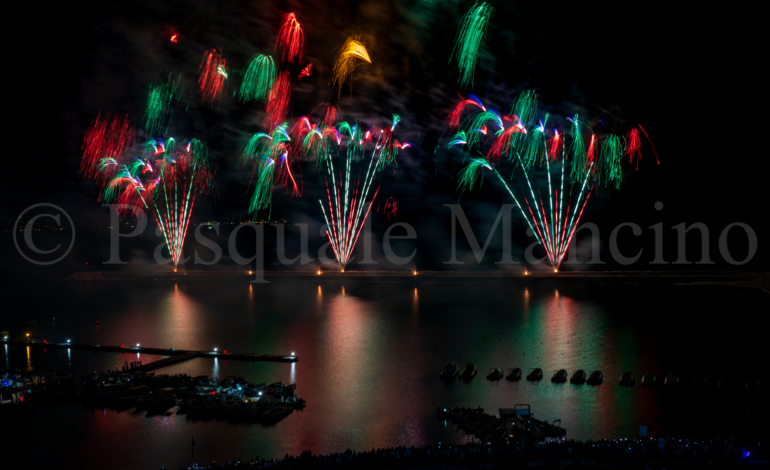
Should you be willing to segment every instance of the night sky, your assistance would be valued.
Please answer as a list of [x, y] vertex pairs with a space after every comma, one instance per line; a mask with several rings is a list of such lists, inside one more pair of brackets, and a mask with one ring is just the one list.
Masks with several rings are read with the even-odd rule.
[[[601, 187], [588, 204], [582, 221], [595, 223], [601, 228], [604, 250], [611, 229], [621, 222], [634, 222], [645, 230], [639, 239], [630, 238], [629, 253], [645, 248], [641, 262], [630, 269], [705, 268], [696, 266], [651, 266], [654, 237], [649, 225], [664, 222], [666, 261], [675, 261], [676, 223], [704, 222], [711, 232], [711, 269], [729, 268], [716, 248], [720, 231], [731, 222], [745, 222], [755, 230], [760, 242], [756, 257], [740, 269], [762, 269], [767, 259], [764, 178], [767, 169], [763, 119], [756, 119], [756, 107], [761, 107], [759, 33], [743, 17], [752, 13], [651, 3], [601, 6], [577, 2], [562, 4], [492, 1], [495, 10], [472, 89], [457, 87], [458, 70], [449, 60], [457, 26], [473, 2], [442, 0], [431, 2], [398, 0], [335, 2], [101, 2], [88, 7], [73, 1], [44, 8], [29, 4], [16, 18], [31, 25], [17, 35], [6, 70], [13, 109], [6, 108], [14, 133], [5, 137], [15, 151], [5, 156], [3, 258], [24, 276], [59, 276], [107, 260], [109, 212], [97, 203], [98, 188], [79, 174], [80, 147], [88, 124], [99, 114], [127, 113], [135, 126], [140, 126], [149, 84], [161, 77], [183, 73], [188, 87], [194, 86], [204, 50], [220, 49], [231, 71], [227, 92], [220, 106], [203, 107], [194, 92], [188, 109], [174, 112], [171, 135], [198, 138], [208, 144], [210, 161], [216, 172], [216, 193], [196, 203], [193, 221], [247, 218], [249, 171], [237, 166], [236, 150], [247, 136], [262, 130], [263, 103], [241, 104], [232, 96], [243, 68], [251, 55], [272, 53], [282, 13], [294, 11], [305, 32], [308, 61], [313, 61], [313, 75], [297, 84], [291, 96], [291, 116], [307, 115], [323, 102], [340, 106], [341, 120], [386, 123], [395, 112], [402, 117], [395, 137], [414, 144], [398, 156], [398, 166], [377, 177], [380, 190], [375, 209], [391, 196], [398, 200], [398, 214], [389, 218], [374, 213], [371, 220], [376, 240], [393, 221], [414, 225], [419, 239], [395, 245], [403, 256], [416, 247], [415, 265], [420, 269], [444, 269], [449, 256], [450, 212], [442, 205], [457, 203], [456, 176], [463, 166], [461, 153], [435, 148], [444, 133], [442, 113], [457, 101], [457, 94], [474, 93], [488, 105], [507, 112], [515, 95], [530, 88], [539, 94], [539, 112], [556, 114], [555, 123], [576, 112], [599, 133], [624, 133], [642, 123], [660, 156], [660, 166], [647, 145], [638, 172], [627, 165], [621, 190]], [[78, 231], [75, 247], [63, 263], [46, 268], [27, 265], [15, 251], [9, 229], [23, 208], [39, 202], [56, 203], [72, 216]], [[324, 221], [317, 202], [326, 187], [315, 161], [301, 165], [303, 196], [295, 199], [277, 188], [271, 217], [286, 219], [290, 253], [299, 238], [291, 223], [310, 223], [311, 257], [325, 241], [318, 234]], [[502, 203], [512, 203], [499, 183], [488, 178], [481, 189], [462, 195], [461, 204], [482, 243]], [[340, 99], [328, 81], [336, 50], [351, 33], [360, 35], [373, 61], [354, 72], [352, 92], [346, 85]], [[121, 254], [131, 269], [152, 264], [152, 251], [159, 241], [149, 230], [143, 238], [126, 241]], [[522, 217], [513, 211], [513, 256], [521, 261], [524, 248], [535, 240], [525, 235]], [[483, 263], [452, 269], [497, 270], [501, 238], [496, 234]], [[732, 237], [735, 258], [745, 257], [745, 236]], [[238, 240], [244, 254], [253, 249], [253, 235], [241, 234]], [[460, 241], [458, 258], [471, 258], [467, 243]], [[691, 262], [701, 258], [698, 245], [687, 251]], [[618, 269], [603, 250], [605, 269]], [[274, 249], [274, 229], [269, 229], [268, 250]], [[652, 207], [657, 200], [665, 204], [660, 213]], [[382, 250], [375, 245], [375, 259], [382, 259]], [[168, 40], [173, 33], [180, 35], [177, 44]], [[218, 239], [226, 247], [226, 230]], [[501, 174], [513, 167], [501, 163]]]

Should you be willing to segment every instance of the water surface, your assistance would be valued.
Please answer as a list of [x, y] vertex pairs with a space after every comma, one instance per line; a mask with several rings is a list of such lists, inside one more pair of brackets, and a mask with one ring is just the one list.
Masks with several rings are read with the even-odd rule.
[[[728, 396], [718, 397], [715, 389], [697, 394], [688, 386], [673, 394], [661, 389], [620, 388], [616, 381], [623, 371], [631, 370], [639, 381], [645, 372], [653, 372], [661, 379], [672, 371], [689, 383], [695, 376], [731, 377], [740, 385], [757, 373], [763, 337], [752, 321], [766, 304], [760, 298], [704, 296], [704, 292], [606, 287], [601, 289], [539, 287], [493, 284], [275, 282], [268, 286], [218, 280], [183, 284], [64, 284], [53, 288], [47, 296], [30, 297], [21, 292], [6, 296], [6, 304], [22, 305], [37, 316], [39, 322], [26, 330], [39, 339], [106, 344], [140, 344], [155, 347], [278, 354], [294, 352], [301, 359], [295, 364], [246, 362], [220, 359], [198, 359], [164, 368], [156, 373], [245, 377], [252, 382], [297, 382], [299, 395], [307, 400], [307, 408], [271, 426], [188, 421], [185, 416], [145, 418], [142, 414], [104, 410], [84, 410], [75, 405], [41, 406], [23, 420], [24, 447], [30, 452], [49, 440], [57, 440], [57, 454], [33, 453], [40, 463], [71, 462], [81, 468], [97, 468], [121, 455], [116, 468], [179, 466], [190, 462], [190, 437], [195, 436], [197, 461], [279, 457], [309, 449], [316, 453], [389, 446], [464, 441], [454, 427], [434, 419], [437, 405], [481, 406], [495, 414], [499, 408], [528, 402], [539, 419], [561, 419], [569, 437], [579, 439], [635, 437], [643, 425], [651, 436], [711, 437], [717, 434], [745, 436], [746, 392], [739, 386]], [[32, 370], [78, 373], [117, 367], [137, 355], [11, 347], [3, 352], [6, 365]], [[483, 378], [489, 368], [542, 367], [547, 379], [538, 383], [490, 383]], [[552, 384], [547, 378], [560, 368], [604, 371], [605, 384], [599, 387]], [[480, 375], [471, 383], [443, 384], [437, 376], [445, 359], [476, 363]], [[767, 405], [755, 404], [756, 423], [767, 414]], [[11, 329], [18, 330], [12, 315], [5, 319]], [[141, 357], [145, 363], [158, 357]]]

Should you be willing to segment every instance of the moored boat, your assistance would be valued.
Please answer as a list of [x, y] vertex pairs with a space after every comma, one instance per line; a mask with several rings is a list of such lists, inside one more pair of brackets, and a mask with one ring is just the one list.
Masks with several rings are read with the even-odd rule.
[[675, 387], [679, 385], [679, 380], [678, 376], [672, 373], [668, 374], [664, 381], [664, 386], [671, 388]]
[[622, 386], [626, 387], [630, 387], [635, 385], [635, 379], [633, 375], [630, 371], [625, 371], [622, 375], [619, 380], [619, 384]]
[[642, 378], [641, 382], [641, 386], [648, 388], [653, 388], [657, 386], [657, 380], [655, 375], [651, 373], [646, 373]]
[[517, 381], [521, 379], [522, 375], [522, 371], [520, 368], [516, 367], [517, 368], [509, 369], [508, 374], [505, 378], [508, 381]]
[[603, 375], [601, 371], [597, 370], [596, 370], [591, 373], [586, 382], [590, 385], [601, 385], [603, 382]]
[[586, 374], [584, 370], [580, 369], [576, 371], [575, 371], [570, 379], [570, 383], [575, 384], [584, 384], [586, 381]]
[[563, 383], [567, 380], [568, 376], [568, 372], [564, 369], [560, 369], [560, 370], [554, 372], [553, 377], [552, 375], [551, 381], [555, 383]]
[[533, 368], [535, 369], [530, 369], [530, 370], [527, 376], [527, 380], [532, 381], [538, 381], [542, 379], [543, 377], [543, 372], [541, 368]]
[[503, 376], [503, 370], [500, 368], [493, 368], [495, 369], [490, 369], [488, 374], [487, 376], [487, 380], [496, 381], [500, 380]]

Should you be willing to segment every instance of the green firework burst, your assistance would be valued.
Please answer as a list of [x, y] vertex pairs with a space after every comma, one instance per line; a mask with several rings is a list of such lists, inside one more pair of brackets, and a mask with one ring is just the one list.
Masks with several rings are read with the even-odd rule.
[[475, 67], [487, 32], [490, 17], [494, 9], [485, 2], [480, 5], [477, 3], [469, 10], [458, 29], [454, 47], [450, 60], [456, 59], [460, 75], [458, 82], [463, 86], [473, 85]]

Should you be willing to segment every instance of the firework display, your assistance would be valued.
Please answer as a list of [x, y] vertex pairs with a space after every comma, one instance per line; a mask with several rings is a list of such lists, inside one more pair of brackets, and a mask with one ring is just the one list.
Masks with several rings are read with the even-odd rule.
[[[532, 90], [522, 93], [512, 105], [511, 114], [502, 116], [494, 109], [488, 109], [476, 98], [463, 100], [450, 112], [449, 129], [459, 120], [459, 113], [470, 107], [471, 114], [464, 119], [465, 129], [460, 130], [446, 144], [447, 148], [464, 147], [469, 154], [479, 153], [481, 157], [473, 157], [459, 175], [458, 188], [464, 191], [473, 189], [474, 185], [480, 184], [484, 169], [490, 171], [502, 184], [515, 203], [537, 240], [545, 249], [548, 259], [555, 271], [559, 269], [595, 184], [614, 184], [617, 189], [622, 181], [621, 158], [627, 154], [631, 160], [640, 158], [641, 144], [636, 127], [624, 137], [610, 134], [600, 138], [575, 115], [567, 118], [570, 123], [568, 134], [554, 127], [551, 139], [546, 138], [548, 114], [542, 119], [537, 118], [537, 96]], [[500, 175], [495, 166], [502, 159], [512, 162], [515, 170], [520, 167], [527, 187], [517, 194], [510, 183]], [[531, 176], [536, 168], [546, 170], [548, 194], [543, 195], [533, 187]], [[586, 147], [583, 132], [590, 132], [590, 142]], [[488, 136], [487, 124], [496, 130]], [[572, 167], [570, 173], [565, 176], [566, 166]], [[552, 166], [559, 178], [552, 178]], [[570, 143], [565, 142], [566, 135], [570, 135]]]
[[[300, 192], [291, 166], [301, 159], [315, 161], [326, 168], [327, 205], [319, 200], [326, 224], [328, 237], [337, 261], [343, 270], [350, 258], [362, 226], [369, 214], [378, 190], [368, 200], [376, 173], [395, 161], [399, 150], [409, 148], [412, 144], [399, 142], [392, 134], [401, 117], [394, 115], [391, 125], [382, 126], [375, 124], [369, 129], [358, 123], [351, 124], [345, 121], [336, 122], [339, 108], [326, 104], [321, 115], [314, 123], [308, 116], [300, 116], [291, 127], [287, 122], [274, 127], [270, 134], [260, 133], [252, 135], [239, 151], [242, 161], [251, 165], [254, 187], [249, 210], [256, 219], [257, 212], [270, 206], [274, 187], [282, 187], [296, 197]], [[370, 150], [367, 171], [362, 181], [360, 176], [354, 182], [352, 169], [355, 162], [362, 160]], [[345, 154], [344, 172], [335, 173], [333, 155]], [[396, 215], [396, 199], [389, 199], [384, 210], [390, 215]]]
[[341, 94], [341, 90], [343, 85], [351, 76], [356, 67], [364, 61], [370, 63], [372, 62], [364, 45], [360, 40], [359, 37], [354, 35], [349, 37], [340, 49], [335, 61], [331, 76], [331, 84], [338, 87], [338, 98]]
[[[395, 139], [394, 132], [402, 117], [396, 113], [389, 124], [340, 120], [340, 109], [333, 103], [322, 104], [306, 115], [296, 117], [291, 99], [296, 82], [328, 70], [323, 63], [305, 62], [305, 34], [294, 13], [285, 13], [277, 26], [275, 49], [281, 48], [280, 61], [266, 54], [253, 54], [241, 71], [232, 101], [248, 107], [260, 102], [261, 132], [251, 133], [237, 152], [241, 165], [249, 170], [250, 212], [255, 220], [260, 211], [272, 209], [273, 193], [280, 188], [293, 198], [303, 196], [302, 162], [313, 162], [325, 176], [328, 202], [320, 204], [328, 229], [327, 235], [338, 263], [344, 270], [379, 190], [372, 187], [376, 174], [389, 166], [398, 167], [398, 154], [412, 145]], [[444, 124], [448, 134], [443, 144], [447, 149], [462, 150], [470, 160], [459, 175], [458, 188], [464, 192], [480, 185], [487, 170], [504, 186], [539, 243], [544, 247], [550, 264], [557, 270], [566, 253], [592, 191], [598, 185], [619, 187], [624, 175], [620, 164], [626, 159], [638, 169], [647, 132], [639, 125], [624, 135], [598, 135], [575, 115], [548, 129], [549, 114], [537, 114], [538, 95], [532, 90], [519, 94], [507, 115], [485, 105], [476, 95], [467, 94], [448, 110]], [[175, 107], [185, 93], [182, 77], [171, 74], [151, 84], [141, 127], [134, 129], [126, 116], [96, 117], [84, 138], [81, 172], [101, 186], [100, 201], [119, 204], [124, 213], [136, 207], [152, 210], [175, 264], [179, 262], [189, 219], [196, 195], [206, 193], [213, 185], [213, 174], [209, 169], [207, 148], [195, 137], [178, 144], [169, 136]], [[459, 70], [459, 85], [471, 87], [494, 9], [487, 3], [476, 3], [461, 20], [450, 56]], [[205, 50], [199, 66], [198, 89], [201, 107], [221, 106], [229, 77], [227, 62], [216, 48]], [[344, 83], [352, 81], [352, 74], [360, 64], [373, 62], [360, 36], [350, 35], [338, 50], [328, 78], [339, 99]], [[397, 199], [391, 195], [379, 209], [388, 217], [397, 213]], [[509, 179], [502, 176], [496, 167], [506, 161], [515, 167]], [[366, 174], [354, 176], [353, 168], [363, 161], [367, 162]], [[342, 171], [335, 173], [333, 159], [344, 157]], [[537, 189], [539, 179], [547, 180], [547, 194]], [[188, 87], [186, 113], [189, 109], [192, 87]], [[301, 86], [303, 92], [314, 86]], [[176, 43], [178, 32], [170, 39]]]
[[[112, 139], [103, 139], [100, 145], [96, 140], [82, 159], [88, 169], [88, 161], [96, 150], [101, 156], [97, 173], [86, 173], [102, 185], [101, 200], [106, 204], [115, 204], [118, 212], [125, 215], [136, 213], [136, 209], [152, 211], [175, 266], [179, 263], [190, 216], [196, 196], [209, 190], [213, 183], [213, 174], [209, 169], [206, 146], [197, 139], [185, 140], [178, 144], [173, 137], [165, 140], [154, 139], [124, 147], [116, 154]], [[97, 118], [89, 130], [91, 136], [99, 132], [100, 123]]]

